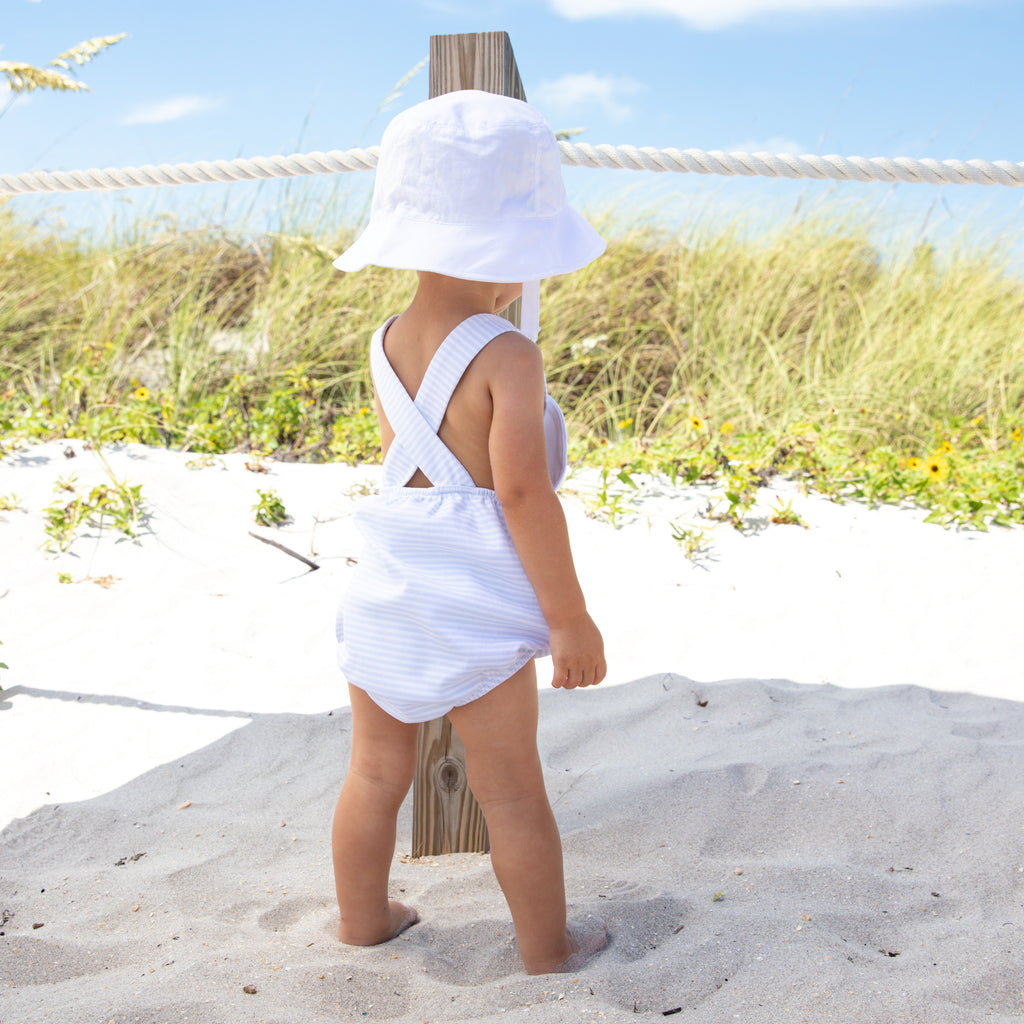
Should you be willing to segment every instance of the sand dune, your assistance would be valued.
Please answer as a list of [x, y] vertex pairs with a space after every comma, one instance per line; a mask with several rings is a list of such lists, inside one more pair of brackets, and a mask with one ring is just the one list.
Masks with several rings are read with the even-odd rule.
[[[633, 1020], [675, 1011], [675, 1021], [908, 1021], [936, 1024], [1019, 1020], [1024, 1012], [1024, 713], [1016, 592], [1024, 569], [1024, 533], [956, 534], [921, 524], [916, 511], [837, 506], [784, 485], [811, 529], [715, 530], [710, 559], [694, 567], [672, 542], [667, 520], [692, 515], [706, 496], [647, 487], [635, 517], [619, 530], [587, 517], [580, 497], [565, 498], [582, 577], [610, 649], [611, 684], [590, 692], [543, 691], [541, 743], [552, 801], [563, 835], [572, 912], [606, 919], [613, 941], [579, 976], [529, 978], [520, 970], [507, 911], [484, 854], [409, 860], [411, 811], [403, 812], [393, 879], [396, 893], [419, 907], [423, 921], [387, 946], [356, 951], [336, 944], [328, 826], [347, 760], [350, 720], [331, 653], [330, 618], [358, 544], [347, 510], [373, 469], [275, 464], [270, 474], [249, 474], [240, 455], [188, 470], [190, 456], [132, 446], [107, 453], [112, 471], [142, 485], [152, 512], [138, 543], [87, 532], [64, 557], [41, 553], [42, 516], [56, 478], [75, 468], [82, 483], [105, 470], [76, 443], [25, 449], [0, 461], [0, 493], [18, 493], [23, 507], [0, 521], [0, 636], [4, 643], [0, 723], [6, 784], [0, 798], [0, 1022], [148, 1024], [384, 1020], [400, 1022]], [[274, 536], [323, 563], [318, 573], [247, 537], [256, 486], [277, 488], [295, 521]], [[90, 582], [57, 583], [57, 573], [116, 578], [108, 589]]]

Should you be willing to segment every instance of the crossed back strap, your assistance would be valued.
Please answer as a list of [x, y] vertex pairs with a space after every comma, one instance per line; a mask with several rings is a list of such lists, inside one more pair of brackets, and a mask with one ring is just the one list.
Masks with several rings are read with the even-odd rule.
[[494, 337], [514, 329], [508, 321], [494, 314], [477, 314], [464, 321], [449, 334], [432, 357], [414, 400], [409, 395], [386, 357], [382, 341], [392, 318], [374, 334], [371, 343], [371, 371], [384, 414], [396, 435], [383, 462], [383, 482], [385, 486], [406, 486], [418, 467], [434, 486], [475, 486], [471, 476], [437, 434], [452, 395], [470, 362]]

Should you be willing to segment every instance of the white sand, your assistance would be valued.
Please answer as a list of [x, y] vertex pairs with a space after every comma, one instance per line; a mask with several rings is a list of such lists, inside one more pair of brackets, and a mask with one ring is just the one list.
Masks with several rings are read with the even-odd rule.
[[[346, 764], [349, 730], [343, 682], [333, 663], [332, 614], [360, 545], [351, 523], [351, 490], [376, 479], [372, 468], [272, 464], [269, 475], [247, 472], [241, 455], [189, 470], [191, 456], [135, 446], [105, 452], [114, 475], [142, 485], [151, 516], [138, 542], [87, 530], [65, 556], [39, 550], [55, 479], [74, 472], [82, 483], [106, 480], [102, 464], [77, 441], [29, 447], [0, 461], [0, 494], [18, 494], [23, 508], [0, 517], [0, 708], [4, 774], [0, 817], [0, 1020], [3, 1024], [201, 1022], [633, 1020], [680, 1008], [673, 1021], [912, 1021], [927, 1024], [1020, 1020], [1024, 1007], [1024, 678], [1021, 665], [1020, 582], [1024, 575], [1024, 530], [961, 534], [922, 524], [919, 511], [838, 506], [783, 484], [764, 493], [791, 499], [812, 528], [773, 526], [743, 535], [715, 526], [709, 558], [692, 565], [670, 537], [670, 518], [697, 524], [708, 492], [645, 488], [638, 515], [618, 530], [586, 516], [579, 496], [564, 499], [589, 605], [605, 633], [612, 676], [596, 691], [542, 693], [542, 749], [565, 847], [573, 911], [608, 920], [612, 945], [576, 977], [525, 977], [486, 856], [395, 861], [394, 891], [420, 908], [423, 922], [386, 947], [353, 951], [335, 943], [328, 824]], [[258, 487], [277, 489], [295, 522], [264, 533], [320, 561], [318, 572], [247, 536]], [[89, 581], [60, 584], [57, 576], [117, 578], [108, 590]], [[409, 853], [409, 810], [400, 821], [399, 854]]]

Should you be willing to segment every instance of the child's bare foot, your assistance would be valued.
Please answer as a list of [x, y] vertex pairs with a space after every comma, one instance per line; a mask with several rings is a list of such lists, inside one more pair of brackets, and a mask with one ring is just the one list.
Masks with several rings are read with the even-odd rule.
[[581, 970], [593, 956], [605, 947], [608, 937], [606, 924], [575, 921], [568, 921], [566, 929], [566, 936], [570, 954], [565, 960], [551, 964], [539, 964], [527, 967], [527, 972], [532, 975], [551, 973], [569, 973]]
[[408, 905], [389, 899], [389, 908], [393, 930], [383, 942], [394, 938], [419, 921], [419, 915], [416, 909]]
[[338, 937], [341, 942], [350, 945], [370, 946], [380, 944], [391, 940], [419, 921], [419, 915], [415, 908], [394, 900], [388, 900], [388, 923], [383, 931], [364, 932], [356, 931], [346, 927], [344, 922], [339, 926]]

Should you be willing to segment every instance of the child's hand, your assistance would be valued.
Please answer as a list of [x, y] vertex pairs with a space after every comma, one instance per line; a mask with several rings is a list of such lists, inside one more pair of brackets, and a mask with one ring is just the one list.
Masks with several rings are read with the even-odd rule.
[[588, 613], [584, 613], [578, 618], [550, 630], [550, 644], [553, 663], [552, 687], [570, 689], [599, 684], [607, 674], [602, 635]]

